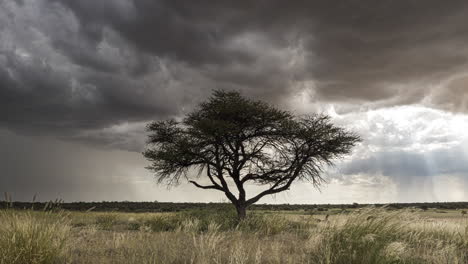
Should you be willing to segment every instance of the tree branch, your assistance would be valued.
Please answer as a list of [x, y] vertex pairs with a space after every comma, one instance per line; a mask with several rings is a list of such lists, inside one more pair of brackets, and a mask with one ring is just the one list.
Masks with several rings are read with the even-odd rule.
[[193, 184], [197, 187], [203, 189], [214, 189], [222, 191], [224, 191], [223, 189], [217, 186], [213, 185], [209, 185], [207, 186], [201, 185], [194, 181], [188, 181]]
[[207, 175], [210, 180], [213, 184], [215, 186], [219, 188], [219, 189], [223, 189], [222, 188], [214, 179], [211, 173], [211, 170], [210, 165], [208, 165], [207, 170]]
[[289, 178], [289, 179], [286, 184], [280, 187], [276, 188], [282, 181], [277, 181], [273, 186], [266, 190], [260, 193], [252, 198], [247, 200], [246, 203], [247, 205], [251, 205], [255, 203], [263, 197], [267, 195], [269, 195], [284, 191], [288, 189], [297, 176]]

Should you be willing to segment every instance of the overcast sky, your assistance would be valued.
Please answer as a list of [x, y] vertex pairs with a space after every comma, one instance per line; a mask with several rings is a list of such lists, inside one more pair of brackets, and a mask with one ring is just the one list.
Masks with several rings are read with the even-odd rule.
[[235, 89], [250, 97], [266, 101], [297, 114], [326, 113], [333, 117], [335, 123], [352, 129], [362, 136], [363, 141], [351, 155], [326, 172], [327, 183], [319, 191], [306, 183], [296, 183], [289, 192], [260, 200], [269, 203], [319, 203], [453, 201], [468, 201], [468, 2], [430, 0], [384, 1], [365, 0], [347, 1], [285, 1], [281, 0], [241, 1], [116, 0], [110, 1], [82, 0], [0, 0], [0, 191], [11, 193], [15, 200], [29, 200], [37, 193], [41, 200], [60, 198], [69, 201], [134, 200], [157, 201], [227, 201], [215, 191], [200, 190], [185, 183], [171, 189], [156, 185], [153, 176], [143, 168], [149, 164], [141, 155], [145, 140], [145, 124], [152, 120], [179, 118], [207, 98], [213, 89]]

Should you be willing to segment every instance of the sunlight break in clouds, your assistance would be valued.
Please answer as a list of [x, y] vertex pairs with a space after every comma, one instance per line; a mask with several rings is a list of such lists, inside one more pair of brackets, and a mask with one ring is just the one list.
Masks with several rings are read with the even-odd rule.
[[[143, 168], [148, 165], [141, 155], [145, 142], [145, 125], [152, 120], [180, 119], [208, 97], [213, 89], [233, 89], [255, 99], [260, 99], [297, 114], [326, 113], [337, 123], [357, 132], [365, 139], [352, 155], [327, 172], [328, 185], [318, 191], [308, 184], [296, 184], [290, 192], [270, 198], [264, 202], [312, 203], [446, 201], [467, 200], [468, 178], [468, 65], [468, 5], [466, 1], [340, 1], [322, 2], [312, 1], [290, 2], [282, 0], [245, 2], [222, 1], [122, 0], [115, 1], [73, 0], [0, 0], [0, 161], [0, 192], [11, 192], [19, 199], [28, 199], [37, 193], [44, 198], [62, 198], [66, 200], [113, 200], [220, 201], [222, 197], [185, 185], [169, 190], [155, 185], [153, 177]], [[53, 150], [52, 155], [44, 155], [45, 150]]]

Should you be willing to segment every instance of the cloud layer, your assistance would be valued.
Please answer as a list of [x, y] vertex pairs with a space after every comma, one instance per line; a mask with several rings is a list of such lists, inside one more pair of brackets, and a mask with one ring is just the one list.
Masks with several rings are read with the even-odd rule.
[[[0, 1], [0, 129], [3, 142], [17, 142], [10, 149], [25, 148], [16, 137], [35, 138], [52, 138], [51, 145], [86, 144], [112, 151], [141, 151], [144, 145], [144, 125], [150, 120], [182, 116], [207, 97], [213, 88], [236, 89], [249, 96], [265, 100], [298, 113], [321, 111], [331, 113], [337, 122], [357, 130], [364, 136], [365, 142], [348, 163], [342, 165], [340, 174], [357, 181], [374, 181], [378, 175], [403, 184], [406, 176], [423, 178], [466, 174], [465, 156], [458, 154], [466, 149], [461, 132], [467, 127], [455, 125], [465, 122], [468, 109], [468, 3], [461, 0], [445, 2], [435, 0], [389, 1], [337, 1], [329, 2], [307, 1], [240, 1], [118, 0], [112, 1], [36, 0]], [[34, 164], [41, 151], [32, 151], [29, 167], [46, 174], [54, 168], [38, 168]], [[10, 168], [17, 176], [31, 173]], [[8, 178], [11, 186], [21, 182]], [[114, 152], [116, 161], [124, 159]], [[334, 177], [338, 182], [347, 183], [339, 177]], [[435, 160], [429, 167], [426, 160]], [[98, 172], [90, 170], [90, 175]]]
[[468, 6], [465, 1], [454, 1], [448, 4], [437, 1], [338, 1], [334, 4], [300, 1], [293, 4], [282, 1], [260, 1], [253, 3], [235, 3], [231, 1], [200, 1], [192, 2], [170, 1], [136, 1], [124, 0], [100, 2], [92, 1], [25, 1], [1, 1], [0, 54], [0, 87], [3, 125], [28, 129], [67, 130], [104, 127], [124, 121], [138, 121], [179, 114], [202, 99], [214, 88], [242, 89], [247, 94], [280, 103], [294, 93], [306, 89], [314, 100], [339, 102], [377, 102], [390, 105], [422, 102], [453, 111], [467, 111], [467, 93], [466, 84], [468, 27], [465, 22]]

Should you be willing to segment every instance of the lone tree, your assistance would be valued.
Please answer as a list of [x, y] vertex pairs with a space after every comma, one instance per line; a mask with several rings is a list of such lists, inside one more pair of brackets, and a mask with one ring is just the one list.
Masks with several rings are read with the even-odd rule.
[[[288, 112], [277, 109], [266, 103], [245, 98], [237, 92], [216, 90], [208, 101], [200, 104], [197, 110], [188, 114], [180, 123], [174, 120], [158, 121], [149, 124], [147, 128], [149, 132], [148, 147], [143, 154], [152, 164], [147, 168], [155, 173], [159, 183], [178, 184], [182, 176], [198, 188], [215, 190], [223, 192], [236, 208], [239, 220], [245, 218], [247, 207], [255, 203], [265, 196], [288, 190], [295, 180], [308, 180], [318, 187], [323, 181], [321, 173], [326, 165], [332, 165], [333, 160], [349, 153], [354, 145], [361, 140], [359, 136], [344, 129], [333, 125], [328, 116], [320, 115], [297, 117]], [[245, 187], [248, 183], [267, 186], [264, 190], [251, 197], [247, 196]], [[192, 168], [198, 169], [198, 173], [187, 173]]]

